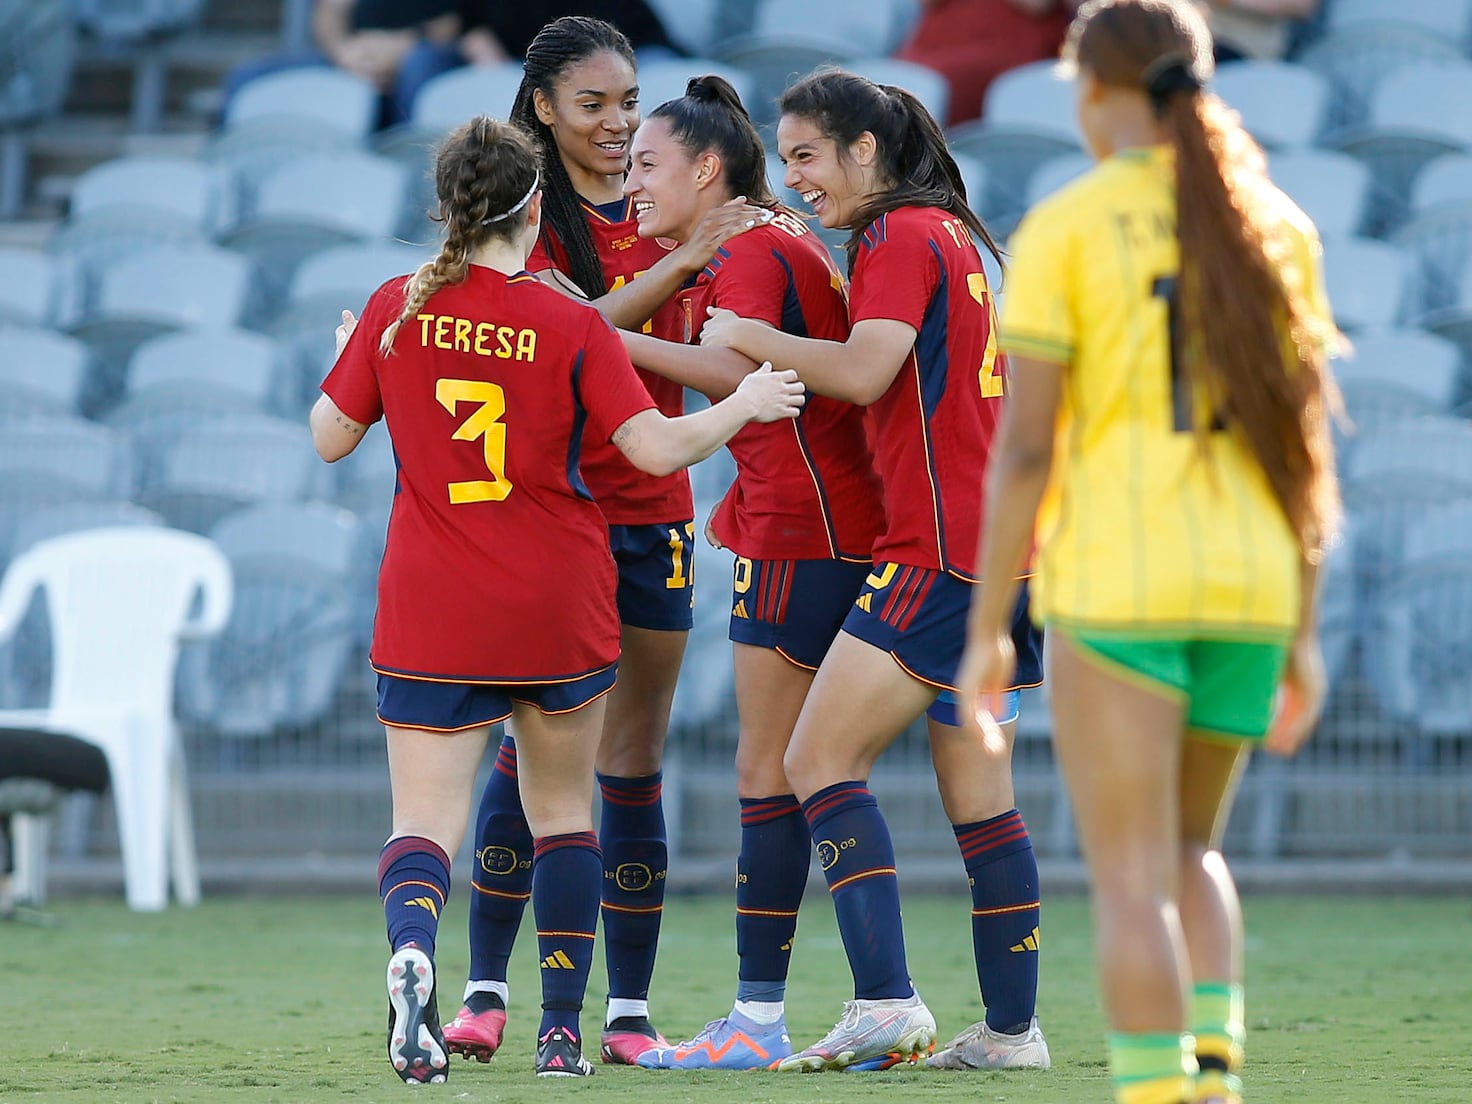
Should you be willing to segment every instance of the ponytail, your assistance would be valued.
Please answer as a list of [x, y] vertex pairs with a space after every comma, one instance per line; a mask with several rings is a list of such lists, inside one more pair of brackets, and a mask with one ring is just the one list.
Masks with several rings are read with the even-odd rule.
[[933, 207], [948, 211], [962, 222], [1001, 264], [1003, 252], [968, 203], [964, 181], [939, 124], [916, 96], [901, 87], [878, 84], [845, 70], [831, 69], [817, 72], [789, 87], [780, 100], [780, 113], [811, 119], [827, 137], [833, 138], [844, 151], [864, 132], [872, 134], [877, 144], [881, 174], [890, 187], [856, 212], [845, 247], [851, 270], [868, 226], [886, 213], [904, 207]]
[[1203, 452], [1215, 419], [1241, 435], [1262, 469], [1305, 555], [1314, 560], [1337, 529], [1341, 510], [1328, 422], [1339, 410], [1338, 395], [1327, 360], [1341, 339], [1332, 325], [1318, 318], [1299, 288], [1282, 279], [1283, 264], [1290, 258], [1280, 197], [1268, 181], [1263, 153], [1242, 128], [1237, 115], [1204, 89], [1213, 72], [1211, 35], [1198, 11], [1181, 0], [1089, 0], [1071, 28], [1063, 55], [1104, 84], [1144, 92], [1174, 151], [1180, 268], [1177, 289], [1180, 322], [1173, 337], [1175, 358], [1195, 396], [1193, 428]]
[[479, 115], [447, 136], [436, 156], [435, 177], [439, 211], [436, 217], [446, 225], [445, 239], [437, 257], [421, 266], [404, 284], [405, 303], [398, 316], [382, 332], [379, 343], [380, 355], [389, 356], [402, 323], [417, 314], [437, 290], [467, 279], [472, 253], [493, 237], [514, 241], [526, 228], [527, 207], [540, 187], [537, 145], [518, 127]]
[[649, 115], [649, 119], [665, 119], [669, 125], [671, 137], [694, 157], [711, 150], [720, 157], [724, 178], [732, 196], [743, 195], [754, 205], [771, 209], [781, 206], [767, 179], [765, 146], [735, 88], [721, 76], [705, 75], [689, 79], [684, 95], [657, 106]]

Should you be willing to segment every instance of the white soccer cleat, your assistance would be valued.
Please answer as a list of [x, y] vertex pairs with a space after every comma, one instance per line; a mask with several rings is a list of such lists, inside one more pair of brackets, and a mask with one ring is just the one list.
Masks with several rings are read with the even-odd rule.
[[883, 1070], [904, 1062], [913, 1064], [933, 1047], [936, 1035], [935, 1019], [916, 992], [910, 998], [877, 1000], [857, 999], [845, 1002], [843, 1017], [825, 1037], [806, 1049], [777, 1062], [776, 1070], [814, 1072], [824, 1070]]
[[1045, 1070], [1051, 1067], [1050, 1053], [1045, 1039], [1034, 1016], [1025, 1032], [1015, 1036], [992, 1031], [983, 1020], [968, 1027], [954, 1038], [941, 1050], [930, 1056], [926, 1062], [927, 1067], [946, 1069], [1011, 1069], [1024, 1068]]

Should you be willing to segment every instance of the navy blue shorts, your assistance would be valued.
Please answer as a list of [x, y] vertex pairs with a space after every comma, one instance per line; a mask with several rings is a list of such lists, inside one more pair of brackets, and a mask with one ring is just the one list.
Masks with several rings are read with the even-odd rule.
[[610, 525], [610, 548], [617, 567], [617, 605], [621, 624], [643, 629], [687, 632], [693, 627], [695, 528], [692, 520], [659, 525]]
[[738, 556], [733, 567], [733, 592], [729, 634], [731, 641], [775, 650], [797, 666], [816, 671], [843, 622], [872, 564], [837, 560], [754, 560]]
[[454, 732], [496, 723], [511, 717], [514, 703], [529, 704], [545, 714], [564, 714], [581, 708], [609, 691], [617, 679], [617, 663], [569, 680], [546, 683], [481, 683], [437, 682], [377, 674], [378, 720], [390, 727]]
[[[861, 591], [843, 624], [844, 631], [892, 655], [905, 671], [942, 691], [953, 691], [966, 636], [966, 626], [973, 584], [941, 571], [883, 562], [865, 579]], [[1012, 689], [1042, 684], [1042, 637], [1028, 618], [1027, 591], [1024, 584], [1014, 609], [1013, 637], [1018, 659]], [[941, 724], [956, 724], [954, 695], [945, 694], [932, 705], [929, 715]]]

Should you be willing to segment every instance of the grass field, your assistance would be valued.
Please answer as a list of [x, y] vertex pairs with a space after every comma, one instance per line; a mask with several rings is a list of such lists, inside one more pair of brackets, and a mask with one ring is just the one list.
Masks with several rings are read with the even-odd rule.
[[[454, 1060], [449, 1085], [416, 1091], [402, 1087], [385, 1059], [382, 916], [370, 893], [361, 899], [215, 899], [194, 910], [141, 916], [112, 901], [56, 901], [60, 928], [0, 927], [0, 1100], [8, 1102], [403, 1101], [407, 1092], [469, 1102], [539, 1102], [574, 1095], [612, 1100], [827, 1104], [891, 1101], [1105, 1104], [1110, 1100], [1086, 906], [1081, 898], [1056, 898], [1045, 904], [1041, 1017], [1056, 1063], [1049, 1073], [968, 1074], [912, 1069], [871, 1074], [659, 1073], [605, 1066], [589, 1081], [539, 1083], [531, 1073], [538, 983], [527, 925], [512, 968], [512, 1014], [506, 1047], [488, 1067]], [[1454, 899], [1272, 898], [1249, 900], [1250, 964], [1248, 996], [1250, 1101], [1382, 1104], [1389, 1101], [1462, 1102], [1472, 1099], [1472, 905]], [[729, 903], [715, 898], [671, 898], [653, 997], [656, 1021], [669, 1036], [687, 1035], [728, 1008], [735, 972]], [[945, 1036], [980, 1016], [970, 950], [967, 900], [921, 897], [906, 902], [911, 969]], [[789, 1024], [798, 1047], [814, 1040], [830, 1027], [850, 991], [845, 961], [826, 899], [814, 892], [805, 908], [789, 998]], [[441, 1007], [453, 1015], [466, 966], [462, 896], [441, 927]], [[603, 995], [599, 959], [584, 1026], [595, 1039]]]

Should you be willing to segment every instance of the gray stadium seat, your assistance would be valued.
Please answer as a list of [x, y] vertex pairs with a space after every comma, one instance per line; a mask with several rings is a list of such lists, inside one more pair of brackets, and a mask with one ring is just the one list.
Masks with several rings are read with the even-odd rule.
[[1333, 0], [1326, 6], [1325, 25], [1331, 31], [1367, 25], [1376, 27], [1391, 24], [1414, 27], [1442, 37], [1459, 45], [1465, 45], [1472, 34], [1472, 4], [1467, 0]]
[[1406, 317], [1417, 324], [1444, 309], [1457, 306], [1462, 300], [1464, 275], [1472, 258], [1472, 202], [1462, 204], [1441, 203], [1413, 216], [1396, 231], [1391, 240], [1413, 258], [1412, 278], [1406, 294]]
[[722, 0], [649, 0], [650, 7], [654, 9], [671, 38], [691, 55], [708, 54], [715, 44], [719, 29], [720, 9], [725, 6]]
[[204, 0], [73, 0], [78, 24], [98, 39], [106, 53], [132, 64], [134, 75], [132, 98], [132, 126], [135, 131], [151, 132], [159, 129], [164, 111], [170, 40], [197, 24], [205, 6]]
[[127, 371], [126, 388], [120, 402], [107, 411], [104, 420], [114, 428], [127, 433], [133, 441], [142, 483], [155, 479], [163, 456], [179, 437], [206, 422], [228, 421], [238, 413], [269, 413], [281, 407], [283, 360], [277, 344], [268, 336], [228, 327], [205, 327], [168, 334], [143, 343], [134, 353]]
[[161, 246], [133, 253], [107, 268], [102, 275], [94, 309], [70, 331], [88, 344], [94, 356], [93, 369], [83, 401], [83, 410], [90, 415], [104, 411], [120, 395], [127, 362], [139, 344], [177, 329], [200, 326], [233, 326], [246, 317], [252, 284], [250, 263], [243, 256], [207, 244], [195, 247]]
[[70, 6], [62, 0], [0, 0], [0, 220], [18, 217], [25, 198], [29, 140], [35, 127], [61, 110], [70, 87], [76, 44]]
[[1027, 194], [1027, 204], [1029, 208], [1091, 169], [1095, 163], [1089, 155], [1081, 153], [1065, 153], [1042, 163], [1029, 179]]
[[355, 151], [306, 156], [287, 162], [262, 179], [250, 217], [222, 240], [224, 244], [252, 259], [258, 279], [256, 300], [251, 304], [258, 317], [267, 316], [284, 302], [293, 272], [306, 257], [329, 247], [361, 241], [388, 241], [397, 231], [405, 204], [407, 181], [404, 166], [390, 159]]
[[1411, 199], [1411, 211], [1413, 217], [1446, 205], [1457, 207], [1472, 206], [1472, 155], [1450, 154], [1438, 157], [1428, 163], [1417, 177]]
[[378, 114], [378, 92], [368, 81], [342, 70], [326, 67], [305, 67], [265, 74], [244, 85], [230, 101], [224, 123], [225, 131], [271, 123], [285, 119], [315, 123], [356, 143], [362, 143], [373, 130]]
[[1418, 173], [1427, 162], [1441, 154], [1467, 152], [1472, 146], [1472, 113], [1464, 109], [1472, 103], [1472, 66], [1463, 61], [1453, 64], [1428, 64], [1400, 70], [1386, 77], [1374, 91], [1367, 125], [1339, 134], [1330, 144], [1368, 164], [1374, 181], [1369, 227], [1376, 234], [1395, 227], [1402, 219]]
[[263, 415], [236, 414], [229, 419], [186, 432], [164, 451], [161, 466], [135, 498], [142, 504], [159, 511], [173, 526], [205, 534], [227, 514], [251, 504], [300, 501], [316, 497], [328, 477], [312, 446], [310, 434], [305, 424]]
[[1389, 328], [1400, 319], [1412, 259], [1403, 251], [1390, 243], [1362, 238], [1330, 238], [1324, 242], [1324, 271], [1327, 294], [1336, 322], [1346, 332]]
[[75, 316], [78, 294], [75, 284], [75, 266], [37, 249], [0, 247], [0, 324], [18, 324], [32, 326], [63, 324]]
[[1416, 416], [1450, 414], [1457, 393], [1461, 354], [1455, 343], [1421, 330], [1404, 329], [1370, 333], [1357, 336], [1349, 353], [1334, 363], [1334, 374], [1357, 432], [1366, 432], [1382, 423]]
[[107, 427], [78, 418], [38, 417], [8, 423], [0, 437], [0, 498], [9, 501], [56, 502], [129, 497], [133, 486], [132, 458], [126, 440]]
[[1273, 182], [1307, 214], [1323, 237], [1348, 237], [1359, 233], [1364, 226], [1370, 183], [1370, 172], [1364, 164], [1344, 154], [1318, 149], [1299, 149], [1274, 152], [1269, 158], [1269, 172]]
[[1266, 149], [1290, 149], [1312, 145], [1326, 126], [1329, 95], [1328, 81], [1312, 70], [1292, 63], [1265, 61], [1238, 61], [1220, 66], [1212, 87], [1222, 100], [1240, 114], [1243, 127]]
[[1083, 148], [1075, 117], [1073, 84], [1057, 75], [1056, 63], [1044, 61], [1027, 64], [1001, 74], [988, 89], [981, 121], [953, 129], [949, 136], [952, 150], [978, 158], [987, 171], [987, 194], [972, 205], [988, 218], [1000, 222], [1016, 220], [1027, 207], [1029, 180], [1042, 164], [1061, 155], [1081, 152]]
[[691, 77], [709, 74], [721, 76], [731, 84], [752, 117], [757, 120], [769, 117], [774, 108], [773, 103], [763, 101], [764, 91], [752, 73], [726, 62], [703, 58], [673, 58], [643, 63], [638, 70], [641, 108], [646, 115], [664, 102], [683, 96]]
[[85, 345], [75, 339], [53, 331], [0, 325], [0, 421], [39, 414], [68, 417], [77, 414], [80, 397], [87, 370], [88, 352]]
[[1361, 126], [1369, 117], [1371, 99], [1382, 80], [1395, 72], [1420, 65], [1457, 63], [1463, 56], [1458, 45], [1429, 31], [1407, 24], [1383, 23], [1357, 25], [1323, 35], [1311, 42], [1295, 60], [1323, 75], [1332, 83], [1333, 93], [1330, 98], [1328, 128], [1334, 134]]
[[280, 726], [303, 726], [318, 722], [330, 709], [352, 652], [350, 569], [359, 524], [350, 513], [320, 503], [276, 504], [247, 508], [223, 518], [209, 534], [231, 562], [236, 594], [234, 612], [221, 636], [186, 651], [180, 661], [179, 702], [182, 715], [231, 737], [264, 737]]
[[477, 115], [484, 114], [503, 120], [509, 117], [522, 77], [522, 65], [511, 60], [501, 65], [464, 67], [441, 74], [426, 82], [418, 92], [412, 106], [411, 125], [417, 131], [438, 138]]

